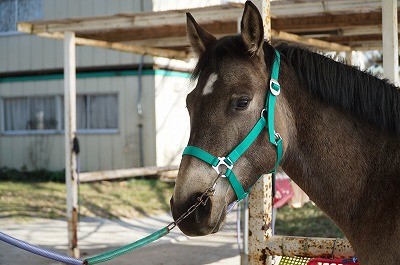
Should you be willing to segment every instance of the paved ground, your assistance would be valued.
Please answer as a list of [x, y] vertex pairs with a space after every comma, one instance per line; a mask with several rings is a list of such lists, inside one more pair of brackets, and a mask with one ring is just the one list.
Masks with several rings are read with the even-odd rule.
[[[170, 264], [177, 265], [191, 265], [222, 264], [236, 265], [240, 264], [240, 258], [236, 240], [236, 213], [232, 212], [224, 229], [217, 234], [198, 238], [189, 238], [183, 235], [178, 229], [174, 229], [170, 234], [156, 242], [144, 248], [140, 249], [114, 260], [102, 264], [137, 265], [166, 265]], [[79, 230], [79, 244], [82, 256], [86, 257], [130, 243], [151, 233], [163, 227], [173, 220], [168, 214], [163, 216], [151, 217], [132, 220], [124, 220], [112, 221], [101, 219], [85, 218], [80, 221]], [[66, 252], [67, 237], [65, 221], [57, 220], [38, 219], [32, 222], [14, 223], [9, 219], [0, 219], [0, 231], [27, 242], [62, 253]], [[0, 265], [51, 265], [59, 263], [41, 258], [0, 241]]]

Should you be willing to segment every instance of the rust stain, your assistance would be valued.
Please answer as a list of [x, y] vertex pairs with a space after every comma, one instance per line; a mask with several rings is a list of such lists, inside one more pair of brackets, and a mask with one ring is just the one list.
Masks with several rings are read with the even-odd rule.
[[266, 249], [262, 249], [261, 253], [260, 260], [262, 263], [260, 264], [267, 264], [268, 254], [267, 256]]

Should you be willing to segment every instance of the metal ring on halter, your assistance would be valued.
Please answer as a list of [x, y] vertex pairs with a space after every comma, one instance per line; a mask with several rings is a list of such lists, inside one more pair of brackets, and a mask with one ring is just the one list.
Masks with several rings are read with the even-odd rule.
[[[270, 80], [270, 90], [271, 92], [274, 96], [278, 96], [280, 93], [280, 85], [278, 81], [272, 78]], [[275, 89], [274, 84], [277, 88], [278, 89]]]
[[263, 118], [264, 117], [265, 119], [264, 115], [264, 111], [265, 113], [266, 111], [265, 107], [264, 110], [263, 108], [260, 114], [260, 117]]
[[[212, 168], [218, 173], [216, 174], [220, 174], [222, 172], [219, 170], [219, 166], [223, 165], [227, 167], [225, 168], [232, 170], [233, 166], [233, 164], [229, 157], [228, 158], [224, 157], [218, 157], [219, 162], [218, 163], [216, 166], [212, 166]], [[222, 177], [226, 177], [225, 174], [222, 174]], [[229, 164], [224, 160], [228, 160], [230, 164]]]

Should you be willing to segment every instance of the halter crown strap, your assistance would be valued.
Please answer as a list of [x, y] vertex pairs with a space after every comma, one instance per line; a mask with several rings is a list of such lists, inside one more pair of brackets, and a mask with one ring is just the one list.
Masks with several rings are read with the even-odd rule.
[[[246, 192], [232, 170], [234, 164], [253, 143], [265, 127], [268, 127], [269, 142], [275, 146], [277, 154], [276, 162], [273, 168], [269, 173], [274, 173], [278, 166], [282, 157], [282, 139], [279, 134], [276, 133], [274, 129], [274, 114], [276, 99], [280, 92], [280, 86], [278, 82], [280, 63], [280, 56], [279, 52], [275, 50], [275, 57], [271, 72], [271, 78], [269, 84], [269, 89], [267, 93], [265, 105], [261, 113], [261, 117], [241, 143], [234, 148], [226, 157], [217, 157], [195, 146], [188, 146], [183, 150], [183, 155], [191, 155], [203, 161], [212, 166], [215, 171], [220, 175], [220, 166], [225, 166], [226, 168], [224, 176], [227, 178], [233, 189], [239, 201], [246, 197], [249, 191]], [[264, 112], [267, 111], [267, 120], [265, 119]]]

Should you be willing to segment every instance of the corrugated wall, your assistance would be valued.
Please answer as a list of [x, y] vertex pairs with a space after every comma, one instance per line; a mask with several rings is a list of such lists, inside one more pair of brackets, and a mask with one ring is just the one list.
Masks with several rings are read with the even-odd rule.
[[[117, 77], [80, 78], [77, 81], [77, 94], [118, 93], [118, 133], [78, 133], [81, 148], [80, 163], [82, 171], [92, 171], [135, 167], [139, 166], [139, 141], [137, 124], [138, 120], [136, 105], [137, 93], [137, 76], [123, 76]], [[0, 137], [0, 165], [19, 169], [24, 167], [30, 170], [43, 168], [51, 170], [60, 170], [64, 168], [64, 139], [63, 132], [47, 134], [33, 134], [11, 135], [3, 133]], [[154, 75], [143, 76], [143, 89], [144, 136], [144, 160], [146, 165], [156, 165], [155, 144], [154, 95]], [[0, 98], [4, 98], [25, 96], [62, 95], [63, 91], [63, 80], [41, 80], [37, 81], [9, 82], [0, 83]]]
[[[118, 118], [118, 133], [102, 134], [80, 134], [81, 153], [80, 157], [81, 171], [89, 171], [135, 167], [139, 166], [138, 119], [136, 106], [138, 86], [137, 76], [78, 78], [77, 83], [77, 93], [97, 93], [110, 92], [118, 94], [119, 113]], [[64, 168], [64, 137], [62, 133], [24, 135], [14, 135], [4, 134], [4, 126], [0, 126], [2, 131], [0, 135], [0, 167], [5, 166], [19, 169], [24, 166], [29, 169], [44, 168], [51, 170], [60, 170]], [[0, 35], [0, 73], [59, 69], [63, 68], [63, 42], [24, 34]], [[43, 19], [54, 19], [70, 17], [105, 15], [128, 12], [137, 12], [152, 9], [152, 2], [136, 0], [131, 1], [121, 0], [43, 0]], [[154, 75], [148, 75], [143, 78], [144, 138], [144, 159], [145, 165], [156, 165], [154, 86]], [[31, 81], [27, 81], [19, 82], [15, 81], [9, 82], [0, 80], [0, 98], [7, 97], [44, 95], [63, 95], [63, 79]], [[77, 46], [77, 67], [93, 67], [97, 66], [139, 64], [140, 56], [127, 53], [111, 51], [105, 49]], [[145, 63], [152, 63], [152, 57], [145, 57]], [[0, 113], [0, 125], [4, 116]], [[2, 111], [0, 99], [0, 111]]]
[[[4, 36], [0, 35], [0, 72], [9, 72], [27, 70], [32, 70], [62, 68], [63, 64], [62, 41], [42, 38], [35, 36], [23, 34]], [[53, 19], [73, 17], [109, 15], [118, 13], [135, 12], [139, 12], [142, 7], [141, 0], [128, 1], [124, 0], [67, 0], [43, 0], [43, 19]], [[138, 63], [140, 57], [134, 54], [124, 53], [98, 48], [85, 47], [77, 46], [77, 67], [84, 66], [96, 66]], [[152, 10], [151, 1], [143, 1], [143, 6], [144, 10]], [[150, 56], [146, 61], [151, 62]]]

